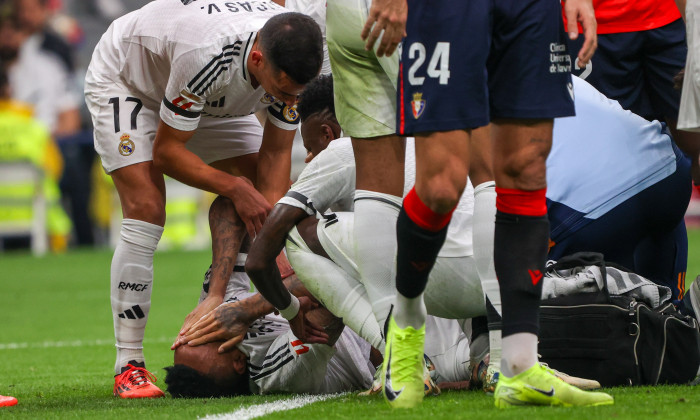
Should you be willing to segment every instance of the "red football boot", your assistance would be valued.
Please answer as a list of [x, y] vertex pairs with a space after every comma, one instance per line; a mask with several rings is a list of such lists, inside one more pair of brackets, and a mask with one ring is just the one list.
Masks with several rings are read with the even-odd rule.
[[154, 375], [145, 369], [142, 363], [137, 363], [133, 361], [122, 368], [122, 373], [115, 376], [115, 383], [113, 393], [121, 398], [158, 398], [164, 396], [164, 392], [152, 383], [157, 381]]
[[16, 398], [8, 396], [4, 396], [0, 395], [0, 407], [7, 407], [16, 405], [19, 402]]

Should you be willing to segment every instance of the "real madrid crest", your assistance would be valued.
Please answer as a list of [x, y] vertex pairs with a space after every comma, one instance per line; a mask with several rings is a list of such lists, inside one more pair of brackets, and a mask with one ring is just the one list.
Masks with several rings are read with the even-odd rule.
[[413, 99], [411, 102], [411, 107], [414, 118], [417, 119], [421, 116], [425, 108], [425, 100], [422, 99], [422, 93], [413, 93]]
[[276, 102], [276, 98], [272, 95], [266, 92], [260, 100], [261, 103], [266, 104], [270, 104]]
[[119, 153], [123, 156], [129, 156], [134, 152], [135, 146], [134, 142], [130, 139], [130, 135], [125, 133], [120, 138], [120, 142], [118, 147]]
[[290, 122], [296, 121], [298, 118], [298, 113], [296, 109], [296, 105], [291, 106], [293, 107], [285, 106], [283, 110], [283, 114], [286, 120]]

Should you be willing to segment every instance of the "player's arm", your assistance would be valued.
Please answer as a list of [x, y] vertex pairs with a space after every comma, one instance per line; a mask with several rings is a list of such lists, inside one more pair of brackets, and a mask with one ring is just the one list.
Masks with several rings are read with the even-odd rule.
[[406, 0], [373, 0], [366, 22], [361, 33], [361, 38], [366, 41], [365, 48], [370, 51], [381, 34], [381, 40], [376, 50], [376, 56], [390, 56], [395, 50], [402, 38], [406, 36], [406, 24], [408, 9]]
[[201, 302], [188, 314], [178, 335], [178, 339], [194, 325], [197, 321], [220, 305], [224, 300], [230, 277], [234, 270], [236, 259], [246, 234], [245, 227], [235, 210], [232, 201], [225, 197], [220, 196], [215, 199], [210, 208], [209, 215], [209, 223], [212, 240], [212, 262], [209, 275], [209, 286], [207, 297]]
[[567, 21], [567, 30], [570, 39], [574, 40], [578, 38], [578, 22], [582, 26], [585, 40], [578, 54], [578, 63], [580, 67], [585, 67], [592, 57], [597, 47], [597, 24], [593, 7], [592, 0], [566, 0], [564, 4], [564, 11]]
[[297, 222], [308, 216], [303, 209], [279, 203], [275, 206], [261, 232], [252, 245], [246, 263], [246, 271], [260, 294], [276, 308], [283, 317], [289, 321], [290, 327], [296, 336], [304, 342], [311, 343], [325, 343], [328, 337], [319, 326], [308, 321], [305, 316], [308, 307], [304, 305], [284, 286], [275, 258], [283, 249], [287, 235]]
[[200, 158], [185, 147], [186, 142], [192, 138], [194, 131], [184, 131], [176, 129], [161, 121], [156, 132], [153, 148], [154, 166], [163, 173], [188, 185], [228, 197], [232, 200], [237, 212], [245, 224], [249, 234], [254, 237], [256, 232], [260, 230], [271, 207], [266, 200], [253, 186], [251, 182], [241, 177], [237, 177], [214, 168], [204, 163]]
[[[266, 300], [259, 293], [243, 300], [221, 305], [200, 320], [188, 331], [186, 335], [173, 346], [173, 349], [185, 343], [191, 346], [197, 346], [213, 342], [225, 341], [219, 348], [219, 353], [230, 351], [243, 340], [249, 326], [256, 320], [275, 311], [275, 307]], [[284, 286], [288, 288], [289, 292], [298, 297], [307, 310], [319, 305], [311, 300], [311, 295], [296, 277], [293, 275], [284, 280]], [[308, 331], [315, 339], [307, 342], [325, 343], [329, 337], [321, 327], [307, 322]]]
[[262, 142], [258, 155], [257, 178], [256, 186], [259, 192], [267, 199], [269, 203], [275, 203], [289, 190], [291, 166], [291, 151], [296, 130], [283, 129], [273, 124], [269, 117], [265, 123]]
[[292, 296], [284, 285], [277, 265], [275, 261], [278, 254], [283, 250], [287, 235], [297, 222], [309, 215], [302, 209], [284, 204], [276, 204], [269, 216], [267, 223], [263, 226], [262, 230], [252, 245], [246, 261], [246, 271], [258, 291], [276, 308], [285, 309], [292, 303]]
[[675, 0], [675, 2], [681, 14], [684, 21], [685, 21], [686, 15], [685, 11], [686, 9], [686, 0]]

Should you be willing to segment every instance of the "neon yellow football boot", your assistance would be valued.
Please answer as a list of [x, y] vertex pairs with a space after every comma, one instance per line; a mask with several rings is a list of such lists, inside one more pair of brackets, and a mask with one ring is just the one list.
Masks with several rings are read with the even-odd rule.
[[580, 390], [558, 378], [552, 370], [541, 364], [537, 363], [527, 370], [510, 378], [501, 373], [494, 394], [496, 407], [503, 408], [526, 405], [582, 406], [590, 406], [609, 405], [614, 403], [613, 397], [603, 392], [593, 392]]
[[425, 335], [425, 325], [417, 330], [410, 326], [403, 329], [399, 328], [392, 317], [390, 317], [386, 337], [386, 343], [385, 358], [383, 366], [384, 387], [384, 397], [392, 408], [411, 408], [421, 404], [424, 394], [424, 388], [423, 373], [425, 364], [423, 354]]

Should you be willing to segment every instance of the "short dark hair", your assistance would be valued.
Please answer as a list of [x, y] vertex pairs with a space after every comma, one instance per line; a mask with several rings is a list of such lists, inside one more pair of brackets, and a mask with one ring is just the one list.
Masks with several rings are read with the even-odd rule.
[[317, 76], [320, 70], [323, 60], [323, 45], [322, 36], [319, 26], [313, 19], [306, 15], [294, 12], [290, 12], [277, 15], [268, 20], [260, 31], [260, 41], [261, 49], [276, 69], [284, 71], [294, 82], [304, 85]]
[[334, 96], [333, 89], [333, 80], [332, 75], [321, 75], [309, 83], [302, 92], [299, 98], [297, 109], [302, 122], [311, 116], [320, 112], [327, 111], [335, 118]]
[[248, 383], [248, 373], [238, 378], [235, 384], [222, 384], [192, 368], [188, 366], [180, 364], [176, 364], [165, 368], [166, 372], [165, 382], [169, 393], [175, 398], [217, 398], [251, 394]]

